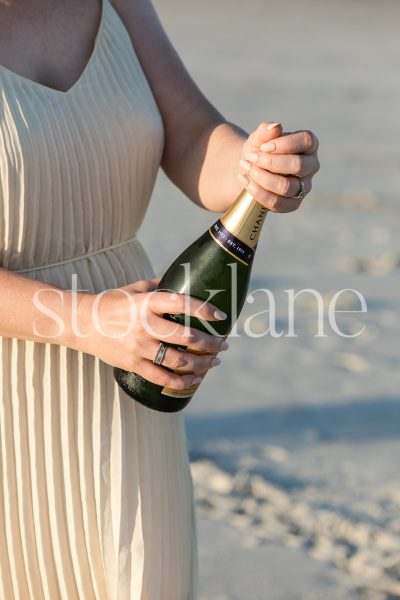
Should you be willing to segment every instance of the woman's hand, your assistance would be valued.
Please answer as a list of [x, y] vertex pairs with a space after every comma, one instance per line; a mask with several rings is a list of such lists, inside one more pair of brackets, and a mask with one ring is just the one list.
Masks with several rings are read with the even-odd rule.
[[[222, 350], [226, 350], [228, 345], [222, 338], [163, 319], [163, 314], [188, 314], [210, 321], [222, 320], [225, 316], [215, 306], [190, 297], [161, 291], [153, 293], [159, 280], [145, 280], [100, 294], [85, 294], [80, 301], [78, 309], [78, 317], [79, 329], [85, 332], [85, 336], [78, 338], [77, 349], [96, 356], [110, 365], [137, 373], [155, 384], [181, 390], [199, 382], [210, 367], [216, 366], [221, 362], [215, 355]], [[160, 341], [181, 346], [190, 347], [197, 354], [168, 347], [161, 366], [153, 364]], [[179, 374], [168, 371], [163, 367], [179, 370]]]
[[317, 156], [318, 140], [311, 131], [300, 131], [282, 134], [281, 124], [264, 122], [249, 136], [243, 147], [241, 158], [239, 162], [240, 170], [239, 177], [245, 187], [253, 196], [257, 200], [273, 212], [290, 212], [296, 210], [300, 205], [303, 198], [296, 198], [301, 191], [302, 187], [299, 180], [303, 181], [305, 194], [310, 192], [312, 185], [312, 178], [319, 169], [319, 161]]

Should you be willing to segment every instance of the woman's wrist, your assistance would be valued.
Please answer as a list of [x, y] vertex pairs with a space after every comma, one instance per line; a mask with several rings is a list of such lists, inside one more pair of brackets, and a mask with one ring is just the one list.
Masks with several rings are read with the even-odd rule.
[[204, 162], [199, 181], [199, 193], [203, 206], [209, 210], [216, 212], [223, 212], [229, 208], [243, 188], [237, 177], [238, 169], [237, 165], [242, 153], [243, 148], [248, 136], [246, 132], [231, 122], [224, 122], [216, 125], [209, 136], [207, 158]]
[[65, 326], [62, 333], [60, 344], [65, 345], [73, 349], [84, 352], [87, 351], [87, 344], [92, 328], [92, 316], [93, 302], [96, 295], [92, 293], [84, 292], [80, 292], [67, 290], [65, 293], [65, 307], [66, 311], [65, 318]]
[[33, 340], [41, 342], [66, 346], [79, 351], [84, 351], [86, 342], [91, 330], [91, 308], [94, 294], [72, 290], [52, 288], [41, 289], [39, 294], [34, 295], [33, 302], [36, 309], [33, 321]]

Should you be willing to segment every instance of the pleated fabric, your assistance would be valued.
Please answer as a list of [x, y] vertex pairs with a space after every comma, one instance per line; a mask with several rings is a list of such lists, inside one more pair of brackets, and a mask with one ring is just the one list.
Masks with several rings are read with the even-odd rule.
[[[192, 486], [182, 414], [155, 413], [130, 399], [115, 383], [112, 368], [95, 357], [60, 346], [0, 337], [0, 600], [191, 600], [196, 598], [197, 576], [196, 530]], [[145, 214], [160, 163], [163, 145], [162, 120], [126, 29], [109, 0], [102, 0], [102, 17], [91, 57], [80, 79], [66, 92], [56, 91], [0, 66], [0, 267], [72, 290], [74, 277], [79, 289], [98, 292], [154, 276], [152, 267], [136, 235]]]

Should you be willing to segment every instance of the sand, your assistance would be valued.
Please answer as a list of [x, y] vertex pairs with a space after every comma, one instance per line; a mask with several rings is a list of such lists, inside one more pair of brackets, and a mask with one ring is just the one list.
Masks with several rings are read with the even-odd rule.
[[[199, 518], [200, 600], [273, 600], [362, 598], [375, 600], [400, 598], [400, 396], [399, 324], [400, 252], [398, 191], [400, 187], [399, 44], [400, 4], [394, 0], [263, 1], [231, 2], [157, 0], [156, 7], [173, 41], [200, 87], [228, 118], [251, 131], [262, 119], [281, 120], [286, 130], [313, 128], [320, 140], [321, 167], [312, 193], [299, 211], [289, 215], [269, 215], [257, 253], [251, 288], [271, 288], [277, 301], [277, 324], [287, 332], [288, 318], [286, 289], [316, 288], [324, 299], [326, 337], [316, 337], [315, 304], [311, 297], [299, 300], [296, 321], [296, 337], [235, 337], [219, 368], [210, 373], [185, 413]], [[176, 255], [211, 223], [214, 217], [189, 203], [162, 175], [140, 235], [160, 275]], [[339, 315], [338, 324], [349, 336], [365, 326], [364, 334], [354, 338], [339, 337], [329, 325], [327, 309], [334, 294], [344, 288], [357, 289], [366, 299], [368, 312]], [[356, 298], [350, 295], [341, 299], [341, 309], [358, 310]], [[240, 333], [253, 307], [248, 305], [240, 321]], [[259, 333], [267, 324], [262, 316], [253, 323]]]

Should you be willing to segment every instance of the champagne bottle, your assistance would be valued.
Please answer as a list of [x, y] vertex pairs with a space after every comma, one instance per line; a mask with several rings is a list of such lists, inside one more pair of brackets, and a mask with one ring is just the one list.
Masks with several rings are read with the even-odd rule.
[[[188, 247], [170, 266], [160, 281], [157, 288], [191, 296], [212, 303], [227, 314], [227, 319], [215, 322], [205, 322], [189, 315], [164, 315], [164, 318], [210, 333], [209, 325], [213, 326], [212, 333], [224, 337], [228, 335], [241, 311], [247, 295], [253, 259], [267, 209], [255, 200], [247, 191], [243, 190], [236, 200], [222, 217], [218, 220], [199, 238]], [[175, 390], [152, 383], [137, 374], [114, 368], [114, 377], [123, 390], [134, 399], [152, 409], [164, 412], [176, 412], [183, 409], [190, 401], [199, 385], [194, 385], [183, 390]], [[215, 291], [210, 297], [210, 289]]]

